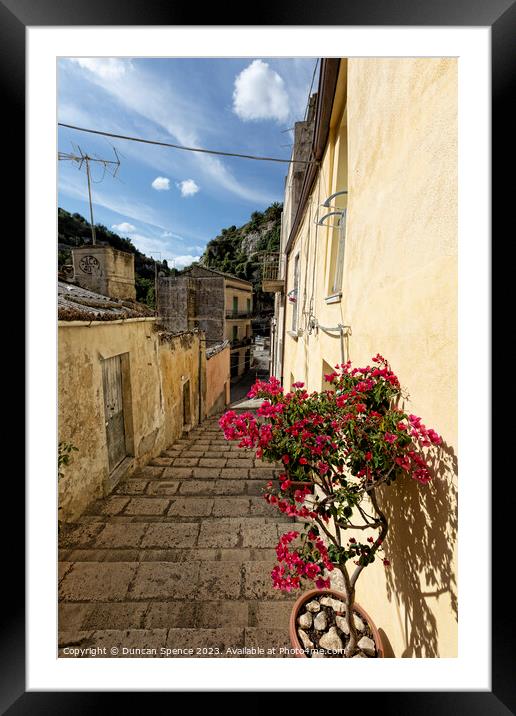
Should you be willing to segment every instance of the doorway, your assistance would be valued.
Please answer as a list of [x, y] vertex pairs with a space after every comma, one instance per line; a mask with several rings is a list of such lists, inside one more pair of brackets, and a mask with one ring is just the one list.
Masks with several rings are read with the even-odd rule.
[[127, 455], [125, 430], [122, 379], [122, 355], [117, 355], [102, 361], [102, 368], [104, 399], [105, 420], [109, 470], [110, 474], [118, 466]]

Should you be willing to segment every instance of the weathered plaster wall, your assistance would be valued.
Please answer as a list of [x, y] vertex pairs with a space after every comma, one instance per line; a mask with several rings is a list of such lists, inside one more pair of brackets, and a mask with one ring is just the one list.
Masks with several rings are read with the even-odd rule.
[[225, 313], [224, 278], [215, 276], [211, 271], [207, 276], [197, 277], [190, 275], [183, 276], [176, 278], [160, 278], [158, 285], [158, 310], [160, 319], [167, 329], [173, 332], [185, 331], [197, 328], [205, 332], [208, 346], [224, 340]]
[[206, 414], [209, 415], [223, 411], [230, 401], [230, 349], [228, 345], [225, 348], [207, 359], [206, 364]]
[[[73, 453], [72, 463], [64, 469], [64, 477], [60, 482], [61, 519], [73, 520], [84, 511], [88, 503], [104, 494], [109, 484], [103, 393], [102, 360], [120, 354], [128, 354], [125, 366], [129, 400], [125, 399], [127, 454], [134, 457], [132, 469], [142, 465], [172, 443], [181, 433], [183, 425], [182, 406], [182, 383], [186, 377], [190, 380], [191, 395], [192, 425], [198, 421], [197, 415], [199, 376], [199, 334], [188, 334], [162, 340], [154, 328], [155, 318], [105, 322], [59, 322], [58, 362], [59, 408], [59, 440], [73, 443], [79, 450]], [[204, 371], [204, 354], [201, 354], [201, 372]], [[202, 391], [206, 383], [203, 375]]]
[[169, 330], [175, 332], [179, 332], [188, 330], [189, 322], [188, 305], [189, 306], [189, 278], [179, 277], [181, 278], [160, 278], [158, 281], [158, 310], [161, 323]]
[[127, 300], [135, 300], [136, 296], [134, 264], [134, 254], [117, 250], [109, 246], [95, 245], [72, 248], [72, 255], [74, 270], [74, 275], [79, 285], [107, 296]]
[[[286, 320], [289, 329], [294, 308], [300, 311], [300, 325], [305, 331], [297, 340], [287, 334], [285, 340], [284, 374], [287, 387], [289, 379], [304, 380], [310, 390], [322, 388], [323, 361], [332, 366], [349, 357], [358, 366], [379, 352], [388, 358], [410, 396], [409, 408], [442, 435], [446, 443], [446, 455], [437, 479], [426, 488], [406, 481], [383, 492], [382, 504], [392, 519], [385, 552], [393, 564], [387, 571], [380, 564], [367, 568], [359, 583], [356, 597], [383, 630], [396, 656], [454, 657], [457, 653], [457, 586], [456, 582], [457, 490], [457, 64], [455, 59], [352, 59], [342, 64], [338, 90], [341, 100], [334, 105], [330, 138], [319, 176], [289, 258], [288, 288], [292, 288], [294, 255], [301, 252], [301, 282], [297, 307], [287, 303]], [[345, 188], [346, 173], [349, 193], [341, 301], [327, 304], [329, 274], [332, 268], [330, 231], [312, 222], [318, 205], [333, 192]], [[351, 335], [342, 344], [337, 334], [307, 330], [310, 301], [319, 324], [330, 328], [340, 323], [351, 327]], [[347, 172], [339, 171], [339, 161], [348, 163]], [[340, 151], [347, 140], [347, 157]]]

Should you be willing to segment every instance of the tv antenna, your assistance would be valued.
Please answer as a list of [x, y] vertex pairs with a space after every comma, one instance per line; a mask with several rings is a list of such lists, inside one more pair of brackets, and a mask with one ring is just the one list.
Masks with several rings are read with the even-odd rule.
[[87, 179], [90, 213], [90, 222], [92, 237], [92, 244], [96, 245], [96, 233], [93, 215], [92, 198], [91, 185], [92, 181], [91, 176], [90, 163], [97, 163], [102, 165], [104, 170], [101, 179], [93, 183], [100, 183], [104, 178], [106, 172], [115, 178], [120, 165], [120, 161], [119, 156], [114, 146], [112, 147], [116, 160], [108, 160], [92, 155], [85, 154], [80, 147], [72, 144], [74, 152], [70, 153], [64, 152], [58, 152], [58, 159], [61, 160], [75, 162], [78, 166], [79, 172], [85, 164], [86, 169]]

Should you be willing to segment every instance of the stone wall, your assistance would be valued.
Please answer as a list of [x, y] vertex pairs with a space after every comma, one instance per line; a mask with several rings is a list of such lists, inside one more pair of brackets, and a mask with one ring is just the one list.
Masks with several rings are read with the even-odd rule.
[[[156, 332], [154, 318], [101, 322], [59, 322], [58, 339], [59, 440], [71, 443], [79, 450], [72, 453], [72, 461], [64, 470], [64, 476], [59, 482], [60, 520], [75, 520], [91, 501], [110, 492], [116, 483], [157, 455], [181, 435], [183, 428], [183, 388], [186, 382], [189, 392], [190, 424], [195, 425], [199, 420], [199, 385], [202, 393], [206, 391], [205, 358], [201, 334], [195, 333], [173, 336]], [[122, 370], [126, 458], [110, 475], [108, 461], [102, 361], [116, 355], [123, 355]], [[203, 394], [200, 408], [204, 411], [205, 399]], [[223, 384], [212, 390], [222, 390]]]
[[72, 248], [72, 256], [75, 279], [80, 286], [112, 298], [134, 301], [136, 297], [134, 263], [134, 254], [117, 250], [109, 246], [93, 245]]
[[160, 278], [158, 285], [158, 310], [160, 321], [169, 331], [174, 332], [190, 330], [197, 328], [205, 332], [208, 346], [224, 340], [225, 313], [224, 290], [224, 278], [216, 276], [211, 272], [207, 272], [205, 276], [201, 277], [183, 276], [175, 278]]

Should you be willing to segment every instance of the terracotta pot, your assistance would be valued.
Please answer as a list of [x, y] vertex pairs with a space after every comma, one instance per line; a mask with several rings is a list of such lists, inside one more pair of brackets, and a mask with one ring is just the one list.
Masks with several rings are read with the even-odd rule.
[[[322, 590], [314, 589], [303, 593], [297, 600], [293, 606], [290, 617], [289, 628], [290, 641], [293, 648], [296, 649], [296, 656], [302, 658], [308, 658], [303, 650], [304, 648], [298, 637], [297, 631], [298, 627], [297, 620], [300, 610], [306, 602], [310, 601], [316, 597], [326, 596], [330, 596], [346, 603], [346, 595], [339, 591], [331, 589], [324, 589]], [[380, 634], [373, 621], [367, 613], [359, 604], [355, 602], [353, 608], [368, 625], [371, 629], [377, 653], [377, 658], [384, 658], [384, 649]]]

